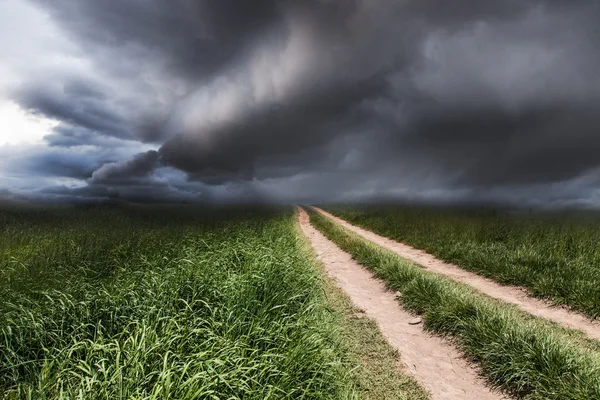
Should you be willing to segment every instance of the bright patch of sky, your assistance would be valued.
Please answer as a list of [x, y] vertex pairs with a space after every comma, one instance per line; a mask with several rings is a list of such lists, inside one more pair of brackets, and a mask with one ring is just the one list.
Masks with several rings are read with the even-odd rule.
[[13, 144], [34, 144], [43, 142], [43, 137], [49, 134], [54, 127], [58, 125], [57, 121], [33, 115], [25, 111], [13, 102], [0, 99], [0, 145]]
[[[49, 134], [59, 122], [31, 114], [9, 99], [12, 91], [27, 83], [26, 77], [32, 72], [56, 63], [74, 48], [60, 33], [47, 15], [24, 0], [0, 0], [0, 25], [3, 33], [0, 37], [0, 49], [2, 49], [2, 61], [0, 65], [0, 146], [10, 144], [37, 144], [42, 142], [44, 136]], [[55, 52], [56, 57], [50, 57], [42, 62], [38, 59], [31, 58], [42, 52]]]

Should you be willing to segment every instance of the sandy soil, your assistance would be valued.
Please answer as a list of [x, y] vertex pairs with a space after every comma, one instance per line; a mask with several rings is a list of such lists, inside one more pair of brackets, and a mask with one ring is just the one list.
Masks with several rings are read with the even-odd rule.
[[600, 323], [589, 320], [586, 316], [562, 307], [558, 307], [544, 301], [530, 297], [524, 288], [512, 286], [504, 286], [492, 280], [462, 269], [456, 265], [447, 263], [436, 258], [432, 255], [404, 244], [397, 242], [351, 224], [321, 209], [315, 209], [349, 230], [385, 248], [394, 252], [403, 258], [410, 260], [429, 270], [448, 276], [457, 281], [465, 283], [477, 289], [491, 297], [510, 303], [531, 314], [554, 321], [566, 327], [580, 330], [586, 333], [589, 337], [600, 340]]
[[348, 295], [356, 306], [364, 311], [366, 315], [376, 321], [381, 331], [391, 345], [400, 352], [402, 361], [407, 371], [417, 379], [430, 391], [432, 400], [451, 399], [472, 400], [505, 399], [501, 394], [490, 391], [483, 380], [478, 376], [477, 371], [462, 358], [460, 352], [449, 342], [424, 331], [421, 324], [413, 325], [415, 317], [401, 308], [397, 302], [394, 293], [390, 292], [382, 281], [377, 279], [367, 270], [353, 260], [350, 255], [339, 248], [310, 225], [308, 216], [304, 210], [299, 209], [299, 217], [302, 230], [309, 240], [319, 259], [323, 264], [327, 272]]

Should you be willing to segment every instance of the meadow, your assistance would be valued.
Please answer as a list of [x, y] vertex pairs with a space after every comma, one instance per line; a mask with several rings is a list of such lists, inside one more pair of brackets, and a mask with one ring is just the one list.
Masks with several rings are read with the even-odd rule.
[[387, 206], [337, 206], [325, 208], [330, 212], [351, 223], [398, 241], [426, 251], [441, 259], [505, 284], [524, 286], [534, 296], [577, 309], [591, 318], [600, 317], [600, 219], [598, 215], [583, 213], [512, 213], [487, 210], [451, 210], [431, 207]]
[[281, 399], [330, 399], [381, 398], [381, 390], [400, 398], [423, 399], [428, 395], [413, 380], [396, 371], [397, 357], [368, 321], [357, 320], [346, 297], [325, 280], [297, 227], [292, 209], [223, 209], [116, 207], [55, 208], [50, 210], [12, 209], [0, 211], [0, 398], [71, 399]]
[[[423, 400], [429, 397], [421, 385], [403, 371], [397, 354], [376, 327], [325, 274], [298, 225], [297, 216], [291, 207], [200, 208], [189, 206], [90, 206], [45, 208], [8, 208], [0, 210], [0, 399], [401, 399]], [[322, 215], [308, 209], [312, 224], [399, 294], [399, 305], [422, 317], [425, 330], [449, 338], [478, 369], [490, 384], [515, 398], [558, 399], [600, 399], [600, 342], [486, 296], [470, 287], [425, 270], [353, 234]], [[439, 210], [330, 207], [331, 211], [354, 223], [413, 244], [432, 245], [426, 249], [456, 263], [460, 254], [479, 260], [480, 272], [498, 279], [516, 279], [515, 254], [532, 261], [527, 266], [532, 282], [547, 276], [553, 289], [574, 290], [564, 279], [595, 279], [592, 263], [596, 230], [593, 220], [463, 213], [444, 214]], [[501, 260], [487, 261], [497, 254], [504, 254]], [[561, 275], [554, 270], [569, 265]], [[537, 293], [563, 303], [558, 297]]]

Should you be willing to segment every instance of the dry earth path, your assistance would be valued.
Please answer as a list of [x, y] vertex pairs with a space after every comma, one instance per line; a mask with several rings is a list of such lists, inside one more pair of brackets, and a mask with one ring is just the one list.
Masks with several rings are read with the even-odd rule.
[[396, 300], [395, 294], [388, 290], [384, 282], [374, 277], [371, 272], [354, 261], [350, 255], [341, 249], [310, 225], [309, 218], [305, 211], [299, 207], [299, 219], [301, 228], [328, 273], [335, 281], [338, 286], [348, 294], [355, 306], [363, 310], [368, 317], [375, 320], [381, 331], [391, 345], [399, 351], [406, 370], [422, 383], [430, 391], [432, 400], [460, 399], [465, 400], [496, 400], [505, 398], [502, 394], [491, 391], [482, 378], [478, 376], [477, 370], [466, 361], [458, 350], [449, 342], [424, 331], [421, 324], [413, 325], [414, 316], [403, 310]]
[[389, 250], [421, 266], [426, 269], [449, 277], [457, 281], [465, 283], [489, 296], [512, 304], [529, 313], [558, 323], [566, 327], [583, 331], [591, 338], [600, 340], [600, 323], [589, 320], [586, 316], [559, 306], [555, 306], [547, 302], [529, 296], [524, 288], [513, 286], [504, 286], [492, 280], [461, 268], [456, 265], [447, 263], [423, 251], [379, 235], [375, 233], [354, 225], [321, 209], [314, 207], [314, 209], [349, 230], [376, 244]]

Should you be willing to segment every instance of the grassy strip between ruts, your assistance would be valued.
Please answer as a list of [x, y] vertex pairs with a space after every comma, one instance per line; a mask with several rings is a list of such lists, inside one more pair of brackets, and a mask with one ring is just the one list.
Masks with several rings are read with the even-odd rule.
[[435, 333], [453, 338], [466, 355], [481, 366], [482, 373], [492, 385], [517, 398], [558, 400], [577, 399], [600, 399], [600, 353], [589, 348], [582, 347], [559, 328], [530, 316], [510, 306], [490, 298], [464, 285], [425, 270], [372, 243], [350, 232], [313, 210], [309, 210], [312, 224], [360, 263], [368, 267], [392, 288], [401, 292], [400, 298], [405, 308], [423, 316], [425, 328]]
[[531, 295], [575, 308], [585, 313], [591, 318], [600, 318], [600, 270], [598, 266], [600, 259], [600, 222], [598, 213], [560, 213], [532, 214], [435, 208], [400, 206], [331, 206], [326, 209], [346, 221], [390, 238], [426, 251], [445, 261], [506, 284], [526, 287]]
[[[19, 278], [19, 285], [1, 283], [3, 302], [0, 308], [0, 398], [176, 399], [348, 399], [358, 397], [353, 371], [357, 364], [349, 362], [338, 318], [330, 309], [323, 294], [318, 270], [304, 249], [292, 212], [257, 212], [221, 217], [205, 216], [195, 221], [189, 214], [177, 219], [178, 211], [172, 216], [153, 210], [138, 217], [117, 210], [108, 212], [87, 211], [65, 230], [64, 220], [71, 218], [68, 213], [56, 219], [43, 214], [45, 220], [50, 219], [53, 235], [48, 236], [45, 221], [32, 235], [17, 242], [18, 246], [38, 246], [35, 232], [46, 235], [48, 247], [12, 253], [19, 270], [32, 273], [5, 276]], [[51, 270], [54, 284], [48, 289], [42, 289], [49, 275], [42, 271]], [[103, 249], [116, 255], [114, 259], [100, 258]], [[16, 248], [10, 236], [4, 236], [6, 248]], [[85, 269], [94, 267], [111, 273], [87, 273]], [[86, 264], [78, 263], [77, 253], [88, 258]], [[192, 219], [182, 231], [182, 220]], [[8, 221], [8, 231], [15, 225]]]
[[[368, 318], [363, 311], [354, 306], [348, 296], [322, 271], [322, 285], [328, 305], [338, 317], [338, 323], [343, 341], [346, 347], [346, 353], [354, 367], [349, 374], [356, 385], [358, 397], [367, 400], [397, 399], [416, 400], [424, 400], [429, 398], [428, 392], [413, 378], [402, 372], [399, 354], [386, 340], [374, 321]], [[314, 253], [307, 242], [305, 252], [314, 259]]]

